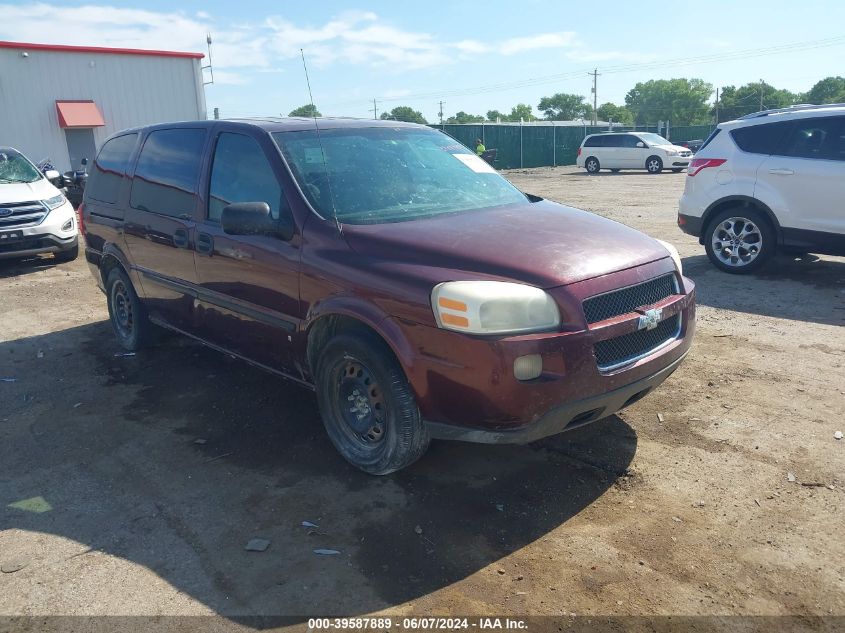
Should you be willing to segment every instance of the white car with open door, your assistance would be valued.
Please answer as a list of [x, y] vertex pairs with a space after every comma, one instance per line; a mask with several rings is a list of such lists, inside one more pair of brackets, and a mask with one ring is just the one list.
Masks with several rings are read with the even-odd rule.
[[75, 211], [65, 196], [51, 181], [60, 181], [59, 171], [48, 171], [44, 174], [28, 159], [14, 148], [0, 146], [0, 259], [24, 258], [43, 253], [53, 253], [57, 261], [71, 261], [78, 256], [78, 229]]

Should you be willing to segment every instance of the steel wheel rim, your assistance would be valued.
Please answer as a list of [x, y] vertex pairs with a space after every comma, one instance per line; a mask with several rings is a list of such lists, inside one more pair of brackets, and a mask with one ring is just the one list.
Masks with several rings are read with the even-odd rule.
[[715, 228], [711, 236], [711, 247], [717, 258], [725, 265], [731, 267], [742, 267], [748, 265], [758, 258], [762, 249], [762, 236], [758, 224], [744, 217], [734, 216], [721, 221]]
[[384, 440], [385, 433], [386, 409], [383, 391], [371, 371], [362, 363], [352, 358], [346, 358], [337, 377], [337, 390], [336, 413], [345, 434], [360, 445], [370, 448]]
[[112, 287], [112, 318], [118, 332], [125, 338], [131, 337], [134, 328], [134, 316], [132, 302], [128, 290], [123, 282], [118, 279]]

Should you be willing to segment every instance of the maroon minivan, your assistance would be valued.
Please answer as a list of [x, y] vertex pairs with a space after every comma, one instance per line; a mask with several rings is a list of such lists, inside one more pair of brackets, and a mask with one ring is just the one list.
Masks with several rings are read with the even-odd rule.
[[106, 141], [98, 155], [86, 189], [83, 210], [87, 260], [106, 297], [115, 335], [122, 346], [133, 351], [149, 341], [153, 324], [174, 330], [315, 390], [328, 437], [347, 460], [367, 473], [386, 474], [411, 464], [425, 452], [431, 438], [522, 444], [603, 418], [642, 398], [675, 371], [690, 347], [694, 329], [694, 284], [683, 276], [675, 249], [616, 222], [520, 192], [475, 154], [438, 130], [398, 122], [331, 119], [271, 119], [174, 123], [124, 131]]

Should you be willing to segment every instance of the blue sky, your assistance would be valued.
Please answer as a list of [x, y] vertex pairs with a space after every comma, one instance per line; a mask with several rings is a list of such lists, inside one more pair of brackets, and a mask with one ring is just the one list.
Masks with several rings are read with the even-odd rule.
[[[223, 116], [279, 115], [309, 101], [298, 49], [305, 49], [315, 102], [324, 115], [371, 116], [372, 98], [377, 98], [379, 111], [409, 104], [434, 122], [441, 97], [446, 117], [460, 110], [481, 115], [491, 109], [506, 111], [520, 101], [535, 106], [543, 95], [570, 91], [590, 98], [591, 78], [585, 73], [597, 66], [599, 102], [624, 103], [624, 94], [639, 80], [676, 77], [699, 77], [719, 86], [764, 80], [776, 86], [802, 92], [822, 77], [845, 74], [845, 3], [828, 1], [668, 3], [634, 2], [471, 2], [463, 0], [423, 4], [388, 2], [256, 2], [252, 0], [191, 2], [148, 0], [141, 2], [41, 3], [0, 1], [0, 39], [65, 44], [135, 47], [205, 52], [205, 33], [212, 32], [215, 84], [206, 88], [207, 108], [219, 107]], [[794, 43], [805, 43], [781, 53], [753, 54], [744, 51], [784, 48]], [[839, 37], [833, 45], [806, 44]]]

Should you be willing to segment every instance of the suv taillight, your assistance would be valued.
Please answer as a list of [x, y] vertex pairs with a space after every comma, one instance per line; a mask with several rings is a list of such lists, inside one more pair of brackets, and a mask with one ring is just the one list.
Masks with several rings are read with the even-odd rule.
[[79, 230], [84, 237], [86, 233], [86, 229], [84, 221], [84, 203], [80, 203], [79, 207], [77, 209], [77, 218]]
[[706, 168], [720, 166], [726, 162], [726, 159], [706, 158], [693, 158], [688, 167], [687, 174], [690, 177], [694, 177], [697, 173]]

